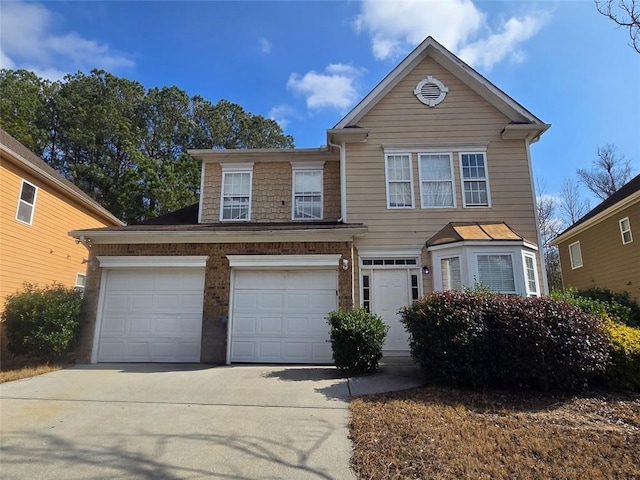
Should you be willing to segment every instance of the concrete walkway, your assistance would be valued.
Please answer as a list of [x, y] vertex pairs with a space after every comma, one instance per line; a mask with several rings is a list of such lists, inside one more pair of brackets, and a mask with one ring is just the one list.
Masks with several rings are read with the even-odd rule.
[[371, 376], [351, 379], [341, 378], [333, 367], [271, 366], [208, 367], [201, 365], [115, 364], [77, 367], [0, 385], [0, 477], [4, 479], [92, 479], [115, 478], [159, 479], [206, 478], [237, 479], [342, 479], [355, 478], [349, 467], [351, 448], [347, 430], [349, 397], [355, 395], [401, 389], [419, 385], [422, 380], [413, 365], [392, 362], [383, 364], [379, 372]]

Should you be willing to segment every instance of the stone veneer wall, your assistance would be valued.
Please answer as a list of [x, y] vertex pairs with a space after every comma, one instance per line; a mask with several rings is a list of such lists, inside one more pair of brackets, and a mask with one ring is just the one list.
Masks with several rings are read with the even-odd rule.
[[[275, 242], [269, 243], [225, 244], [136, 244], [114, 245], [95, 245], [91, 248], [84, 297], [88, 320], [77, 353], [78, 363], [90, 363], [93, 344], [102, 271], [96, 256], [171, 256], [208, 255], [209, 259], [206, 267], [202, 333], [201, 362], [222, 364], [226, 361], [227, 338], [228, 322], [220, 321], [224, 316], [228, 319], [231, 269], [226, 255], [278, 255], [301, 254], [339, 254], [353, 264], [351, 256], [351, 242]], [[341, 308], [352, 308], [352, 283], [351, 270], [338, 269], [338, 303]]]

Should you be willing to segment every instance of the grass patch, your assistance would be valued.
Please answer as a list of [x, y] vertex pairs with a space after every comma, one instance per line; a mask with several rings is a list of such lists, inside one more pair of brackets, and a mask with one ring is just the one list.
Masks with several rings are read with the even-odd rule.
[[29, 358], [21, 357], [14, 357], [3, 352], [1, 356], [0, 369], [0, 383], [2, 383], [27, 378], [62, 369], [69, 365], [65, 362], [45, 362]]
[[354, 398], [351, 403], [350, 435], [354, 443], [353, 466], [360, 478], [367, 479], [564, 479], [640, 479], [640, 395], [593, 394], [574, 397], [557, 397], [532, 394], [525, 395], [497, 392], [481, 393], [452, 388], [427, 386], [412, 390]]

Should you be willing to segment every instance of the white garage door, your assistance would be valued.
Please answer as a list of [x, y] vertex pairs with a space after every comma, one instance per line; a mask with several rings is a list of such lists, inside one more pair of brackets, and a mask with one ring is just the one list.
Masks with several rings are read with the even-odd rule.
[[335, 270], [312, 270], [268, 271], [239, 270], [235, 273], [231, 347], [231, 362], [294, 363], [332, 363], [331, 345], [329, 341], [329, 326], [326, 320], [327, 314], [337, 308], [337, 274]]
[[204, 287], [204, 269], [193, 268], [189, 269], [158, 268], [139, 270], [111, 270], [107, 272], [98, 348], [98, 362], [200, 362], [202, 319]]

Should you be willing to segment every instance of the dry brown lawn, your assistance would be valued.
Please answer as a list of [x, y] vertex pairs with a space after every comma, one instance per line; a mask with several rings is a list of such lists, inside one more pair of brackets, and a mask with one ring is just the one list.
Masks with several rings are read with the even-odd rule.
[[351, 403], [352, 416], [350, 434], [354, 444], [353, 465], [360, 479], [541, 479], [585, 479], [594, 480], [601, 479], [640, 480], [640, 396], [597, 393], [569, 398], [505, 393], [480, 393], [451, 388], [427, 386], [407, 391], [356, 398]]
[[22, 379], [39, 375], [64, 368], [67, 364], [66, 362], [52, 363], [43, 362], [28, 358], [20, 357], [14, 357], [3, 351], [0, 355], [0, 383]]

